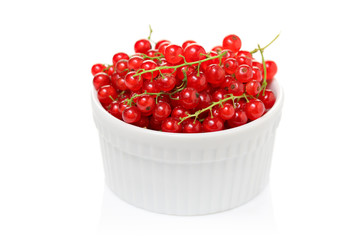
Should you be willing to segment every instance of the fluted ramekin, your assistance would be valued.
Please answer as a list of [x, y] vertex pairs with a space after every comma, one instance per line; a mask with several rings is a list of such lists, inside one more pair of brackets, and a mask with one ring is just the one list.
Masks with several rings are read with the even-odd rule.
[[99, 132], [101, 148], [103, 159], [106, 183], [115, 194], [125, 201], [133, 205], [150, 211], [167, 214], [182, 215], [201, 215], [223, 211], [237, 207], [252, 199], [262, 191], [268, 182], [276, 130], [280, 121], [283, 102], [283, 91], [275, 79], [270, 86], [277, 98], [275, 105], [261, 118], [239, 127], [217, 132], [190, 134], [168, 133], [140, 128], [121, 121], [110, 115], [100, 104], [94, 91], [91, 95], [94, 120]]

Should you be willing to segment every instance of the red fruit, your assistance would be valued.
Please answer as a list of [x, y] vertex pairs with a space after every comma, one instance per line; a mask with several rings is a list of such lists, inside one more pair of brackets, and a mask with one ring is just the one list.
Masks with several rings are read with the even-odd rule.
[[149, 118], [150, 117], [145, 116], [141, 116], [140, 120], [134, 123], [133, 124], [133, 125], [143, 128], [148, 128], [150, 123]]
[[176, 78], [172, 75], [165, 75], [162, 77], [161, 75], [158, 79], [157, 77], [156, 83], [159, 90], [167, 92], [172, 90], [175, 87], [176, 83]]
[[[154, 69], [159, 66], [153, 61], [151, 60], [145, 60], [141, 65], [141, 67], [140, 68], [145, 70], [145, 71]], [[146, 79], [150, 80], [155, 78], [159, 75], [159, 71], [153, 71], [155, 72], [150, 72], [142, 74], [142, 76], [145, 80]]]
[[255, 61], [252, 62], [252, 67], [254, 67], [254, 66], [259, 68], [263, 76], [263, 69], [264, 71], [263, 64], [262, 63]]
[[225, 72], [228, 74], [234, 74], [239, 64], [238, 63], [234, 58], [227, 58], [224, 62], [223, 64]]
[[151, 49], [147, 51], [146, 54], [148, 57], [153, 57], [151, 58], [156, 57], [160, 57], [161, 55], [157, 50]]
[[254, 66], [252, 68], [253, 75], [252, 80], [257, 80], [255, 81], [261, 82], [263, 78], [262, 77], [262, 73], [260, 69], [258, 67]]
[[207, 67], [205, 73], [206, 79], [209, 83], [214, 84], [221, 84], [225, 79], [225, 73], [224, 69], [220, 67], [220, 66], [216, 64], [212, 64]]
[[98, 90], [98, 98], [101, 104], [106, 105], [112, 103], [117, 97], [117, 92], [115, 88], [109, 85], [107, 85], [100, 87]]
[[112, 61], [114, 66], [115, 64], [116, 66], [116, 63], [120, 60], [128, 60], [129, 58], [129, 57], [126, 53], [120, 52], [118, 53], [116, 53], [113, 57]]
[[143, 83], [142, 89], [148, 93], [157, 93], [161, 91], [158, 88], [157, 83], [156, 85], [155, 81], [149, 80], [145, 80]]
[[166, 40], [161, 40], [157, 42], [155, 46], [155, 49], [158, 50], [161, 44], [164, 43], [169, 43], [170, 45], [170, 41]]
[[145, 94], [146, 95], [142, 95], [136, 99], [136, 105], [141, 112], [144, 113], [149, 113], [153, 111], [155, 107], [155, 100], [152, 96]]
[[180, 97], [181, 105], [186, 109], [192, 109], [196, 107], [199, 103], [199, 93], [193, 88], [191, 88], [187, 87], [180, 92]]
[[110, 85], [110, 79], [109, 75], [108, 75], [105, 73], [99, 73], [95, 75], [93, 79], [93, 84], [96, 90], [97, 90], [101, 87], [106, 85]]
[[208, 107], [212, 103], [212, 99], [210, 95], [210, 94], [205, 91], [203, 91], [199, 93], [199, 103], [196, 109], [197, 110], [198, 110]]
[[145, 39], [140, 39], [142, 40], [139, 40], [135, 43], [134, 48], [134, 49], [136, 53], [141, 53], [146, 54], [147, 51], [151, 49], [151, 44], [149, 40]]
[[183, 133], [200, 133], [202, 128], [201, 123], [197, 120], [194, 121], [194, 119], [186, 119], [183, 123]]
[[120, 102], [117, 101], [113, 101], [110, 105], [108, 111], [110, 114], [119, 119], [122, 119], [122, 112], [123, 110], [121, 109]]
[[250, 81], [253, 76], [251, 67], [248, 65], [243, 64], [243, 65], [238, 66], [238, 67], [235, 72], [235, 76], [237, 80], [243, 83]]
[[174, 108], [173, 109], [171, 115], [173, 117], [178, 119], [183, 118], [184, 118], [189, 115], [189, 114], [188, 110], [182, 107], [182, 106], [178, 106]]
[[212, 48], [211, 51], [213, 51], [219, 54], [220, 53], [224, 50], [222, 46], [216, 46]]
[[164, 56], [165, 56], [167, 62], [175, 65], [180, 63], [184, 60], [183, 59], [180, 55], [184, 54], [183, 53], [183, 49], [180, 46], [172, 44], [171, 44], [166, 47]]
[[159, 45], [158, 51], [162, 54], [165, 55], [165, 50], [168, 45], [170, 45], [170, 42], [163, 42], [163, 43]]
[[154, 109], [153, 115], [156, 119], [161, 121], [166, 119], [171, 113], [171, 108], [169, 104], [165, 102], [160, 102], [158, 103], [157, 103]]
[[259, 118], [264, 114], [265, 110], [265, 106], [264, 104], [261, 100], [257, 99], [252, 99], [250, 100], [245, 105], [245, 111], [247, 116], [250, 120], [254, 120]]
[[117, 73], [121, 76], [125, 76], [129, 71], [128, 66], [128, 60], [122, 59], [123, 60], [119, 60], [115, 65], [115, 69]]
[[199, 75], [196, 72], [192, 74], [188, 77], [187, 87], [190, 87], [195, 89], [199, 92], [200, 92], [206, 89], [207, 85], [206, 77], [205, 77], [204, 73], [200, 72]]
[[114, 87], [118, 90], [122, 91], [127, 90], [127, 88], [125, 84], [125, 78], [121, 76], [120, 75], [120, 74], [116, 73], [116, 72], [112, 74], [111, 78], [111, 82]]
[[187, 62], [193, 62], [201, 60], [206, 58], [206, 53], [205, 49], [201, 46], [197, 44], [194, 43], [187, 46], [184, 50], [183, 54]]
[[221, 59], [223, 63], [226, 59], [231, 58], [235, 58], [235, 53], [228, 49], [226, 49], [222, 51], [221, 54], [225, 52], [227, 53], [221, 58]]
[[210, 116], [206, 118], [205, 119], [202, 124], [204, 132], [210, 132], [219, 131], [224, 129], [224, 123], [222, 119], [218, 117], [213, 117], [213, 118]]
[[227, 89], [228, 94], [233, 94], [235, 96], [239, 96], [243, 94], [244, 92], [244, 84], [243, 84], [238, 81], [234, 80], [232, 81], [231, 81], [228, 88]]
[[143, 84], [143, 80], [142, 77], [138, 76], [134, 77], [133, 75], [137, 73], [133, 71], [131, 72], [129, 72], [125, 77], [125, 83], [126, 87], [132, 91], [136, 91], [140, 90]]
[[115, 71], [114, 66], [110, 66], [106, 68], [102, 71], [105, 73], [109, 75], [110, 77]]
[[[204, 62], [201, 63], [201, 69], [202, 71], [206, 71], [206, 69], [209, 65], [214, 64], [218, 64], [220, 63], [219, 58], [215, 58], [215, 59], [208, 60]], [[218, 56], [218, 53], [213, 51], [212, 51], [207, 55], [210, 55], [210, 57]]]
[[232, 128], [240, 126], [246, 124], [248, 120], [247, 116], [245, 112], [246, 111], [244, 111], [240, 109], [236, 109], [233, 117], [227, 121], [228, 125]]
[[182, 48], [185, 49], [188, 45], [196, 43], [196, 42], [192, 40], [188, 40], [186, 41], [182, 44]]
[[149, 120], [149, 128], [155, 130], [161, 130], [161, 128], [162, 120], [159, 120], [157, 119], [153, 116], [151, 116]]
[[253, 58], [251, 53], [248, 51], [241, 50], [237, 52], [236, 55], [237, 57], [241, 56], [245, 56], [251, 59]]
[[163, 132], [167, 132], [180, 133], [182, 132], [182, 126], [183, 125], [179, 124], [179, 120], [174, 118], [167, 118], [162, 122], [161, 129]]
[[96, 64], [92, 66], [91, 71], [92, 75], [96, 75], [98, 73], [103, 72], [103, 70], [107, 67], [103, 64]]
[[242, 55], [238, 56], [236, 56], [236, 61], [237, 61], [239, 65], [245, 64], [251, 66], [252, 66], [252, 59], [246, 56]]
[[252, 80], [247, 83], [246, 84], [245, 89], [246, 93], [252, 96], [256, 96], [260, 91], [261, 87], [261, 85], [258, 81], [254, 80]]
[[224, 103], [219, 109], [219, 115], [223, 120], [227, 120], [231, 119], [234, 115], [235, 114], [235, 110], [233, 105], [229, 103]]
[[234, 52], [236, 52], [240, 50], [242, 44], [240, 38], [237, 36], [233, 34], [226, 36], [223, 40], [223, 45], [224, 49], [229, 49]]
[[276, 97], [272, 90], [266, 88], [264, 96], [262, 92], [260, 93], [258, 98], [263, 102], [266, 109], [268, 109], [272, 108], [276, 101]]
[[145, 60], [142, 57], [138, 56], [135, 56], [131, 57], [128, 61], [128, 68], [131, 70], [138, 70], [143, 62]]
[[141, 117], [141, 113], [139, 109], [137, 108], [138, 107], [133, 106], [126, 108], [122, 113], [122, 119], [127, 123], [134, 123], [139, 121]]
[[184, 70], [185, 72], [187, 77], [188, 77], [193, 73], [195, 72], [195, 68], [192, 66], [184, 66], [179, 68], [178, 68], [176, 72], [176, 77], [181, 80], [185, 79], [184, 78]]
[[267, 77], [266, 77], [269, 83], [270, 83], [270, 82], [274, 77], [277, 72], [277, 66], [275, 62], [270, 60], [268, 60], [266, 61], [265, 62], [267, 74]]
[[226, 89], [219, 89], [215, 91], [212, 95], [212, 101], [214, 102], [218, 102], [220, 100], [225, 98], [225, 95], [228, 93], [224, 90]]

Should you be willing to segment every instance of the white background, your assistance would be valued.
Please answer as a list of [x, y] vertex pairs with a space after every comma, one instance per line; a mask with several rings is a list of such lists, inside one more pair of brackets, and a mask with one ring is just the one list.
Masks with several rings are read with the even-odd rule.
[[[0, 239], [242, 239], [309, 239], [360, 239], [360, 182], [359, 125], [360, 61], [359, 12], [355, 1], [312, 1], [130, 1], [0, 1], [0, 110]], [[105, 187], [97, 131], [93, 122], [90, 105], [91, 76], [90, 67], [97, 62], [110, 63], [114, 53], [121, 51], [132, 53], [135, 40], [148, 37], [148, 24], [154, 28], [153, 40], [168, 39], [178, 44], [191, 38], [209, 49], [221, 43], [225, 35], [235, 33], [243, 40], [243, 49], [252, 50], [258, 44], [265, 45], [281, 31], [279, 39], [265, 51], [265, 57], [276, 61], [279, 69], [277, 77], [285, 91], [285, 103], [275, 145], [270, 184], [264, 192], [251, 202], [239, 208], [223, 213], [198, 217], [178, 217], [155, 214], [131, 206], [118, 199]]]

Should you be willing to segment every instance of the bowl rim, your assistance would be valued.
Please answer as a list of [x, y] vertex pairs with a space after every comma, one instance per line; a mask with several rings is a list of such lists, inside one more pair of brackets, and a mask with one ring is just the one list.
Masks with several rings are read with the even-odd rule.
[[[137, 134], [144, 134], [159, 138], [159, 137], [164, 138], [162, 137], [173, 139], [171, 138], [184, 139], [202, 139], [205, 137], [213, 137], [231, 135], [244, 133], [258, 127], [268, 121], [275, 116], [277, 112], [281, 111], [284, 99], [283, 89], [275, 77], [269, 85], [270, 89], [276, 87], [276, 101], [274, 105], [266, 114], [259, 118], [255, 120], [238, 127], [223, 130], [214, 132], [194, 133], [195, 134], [181, 133], [171, 133], [165, 132], [142, 128], [126, 123], [118, 119], [107, 112], [100, 103], [97, 97], [97, 91], [92, 87], [91, 93], [91, 97], [93, 108], [96, 108], [101, 115], [109, 122], [114, 125], [118, 128], [126, 129], [128, 131], [132, 131]], [[93, 109], [93, 113], [95, 114], [95, 109]]]

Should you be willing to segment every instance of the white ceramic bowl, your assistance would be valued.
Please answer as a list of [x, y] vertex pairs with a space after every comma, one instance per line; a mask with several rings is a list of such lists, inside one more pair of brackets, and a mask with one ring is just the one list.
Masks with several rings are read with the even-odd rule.
[[224, 211], [241, 205], [252, 199], [262, 191], [268, 182], [275, 135], [281, 116], [283, 101], [283, 92], [276, 80], [270, 86], [277, 97], [275, 106], [262, 117], [243, 126], [217, 132], [190, 134], [168, 133], [140, 128], [126, 123], [117, 119], [104, 110], [97, 98], [96, 91], [92, 92], [92, 106], [95, 123], [99, 131], [101, 147], [104, 165], [106, 183], [115, 194], [125, 201], [133, 205], [150, 211], [167, 214], [182, 215], [200, 215]]

